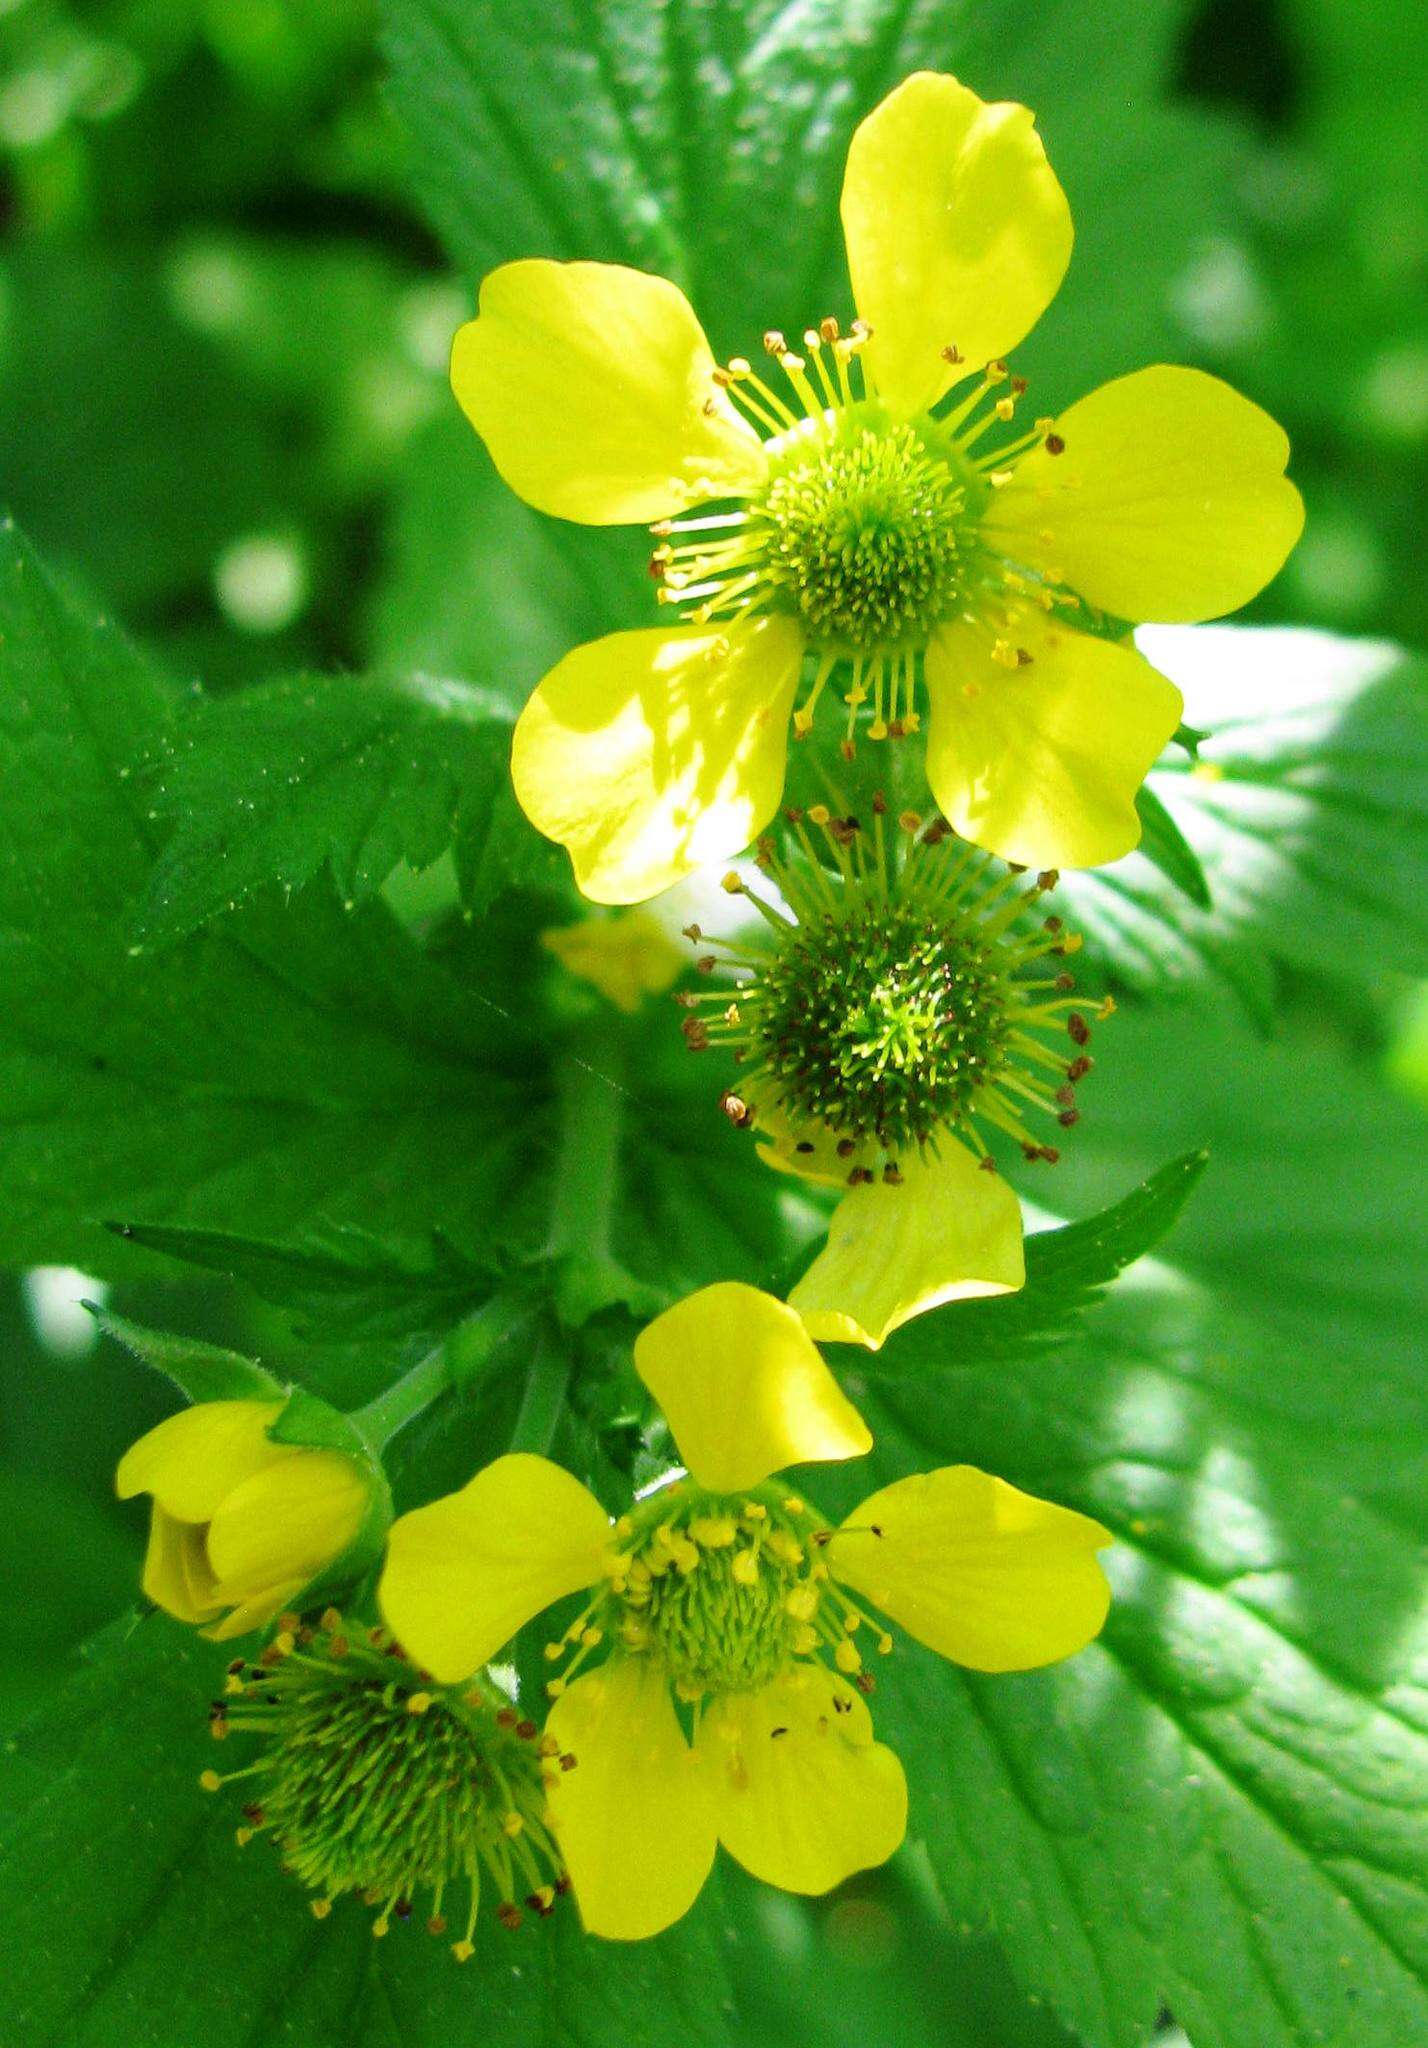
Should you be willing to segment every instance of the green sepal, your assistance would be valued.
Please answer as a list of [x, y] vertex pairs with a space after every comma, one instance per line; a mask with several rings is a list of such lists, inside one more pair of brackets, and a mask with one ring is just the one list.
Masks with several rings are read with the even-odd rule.
[[305, 1608], [348, 1588], [367, 1574], [380, 1558], [394, 1514], [392, 1493], [378, 1447], [351, 1415], [345, 1414], [303, 1387], [290, 1388], [285, 1406], [268, 1430], [269, 1439], [278, 1443], [337, 1452], [354, 1463], [367, 1483], [367, 1504], [360, 1526], [351, 1543], [302, 1591], [299, 1604]]
[[254, 1360], [220, 1346], [147, 1328], [87, 1300], [83, 1305], [103, 1331], [147, 1365], [169, 1378], [192, 1403], [237, 1399], [264, 1400], [282, 1399], [288, 1392], [287, 1386]]
[[1147, 782], [1137, 793], [1136, 808], [1143, 829], [1138, 851], [1199, 908], [1208, 911], [1213, 907], [1211, 891], [1200, 860], [1166, 807]]

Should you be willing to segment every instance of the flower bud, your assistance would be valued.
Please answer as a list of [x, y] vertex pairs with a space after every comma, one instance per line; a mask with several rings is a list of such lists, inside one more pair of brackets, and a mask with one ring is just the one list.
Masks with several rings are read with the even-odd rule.
[[145, 1594], [165, 1611], [219, 1639], [233, 1638], [266, 1623], [287, 1608], [357, 1541], [371, 1505], [373, 1478], [343, 1451], [273, 1441], [268, 1432], [284, 1408], [284, 1400], [231, 1399], [201, 1402], [168, 1418], [137, 1441], [120, 1461], [115, 1482], [120, 1498], [149, 1493], [153, 1506], [142, 1584]]

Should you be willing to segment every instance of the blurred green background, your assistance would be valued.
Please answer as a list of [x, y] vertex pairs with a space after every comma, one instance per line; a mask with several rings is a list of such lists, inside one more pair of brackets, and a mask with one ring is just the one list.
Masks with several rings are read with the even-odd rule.
[[[221, 688], [281, 671], [460, 662], [464, 635], [503, 594], [497, 567], [431, 559], [450, 513], [483, 485], [480, 452], [452, 411], [444, 379], [447, 343], [468, 302], [408, 192], [403, 134], [385, 97], [375, 0], [0, 0], [0, 497], [77, 589], [113, 611], [177, 672]], [[1230, 186], [1172, 286], [1167, 312], [1181, 358], [1222, 372], [1285, 422], [1309, 512], [1305, 542], [1253, 615], [1428, 646], [1428, 182], [1424, 176], [1428, 54], [1422, 0], [1216, 0], [1182, 10], [1174, 93], [1212, 109], [1232, 135]], [[83, 1276], [46, 1270], [6, 1284], [0, 1304], [0, 1705], [39, 1697], [68, 1648], [129, 1598], [142, 1520], [109, 1500], [114, 1457], [166, 1404], [148, 1376], [106, 1346], [101, 1397]], [[917, 1902], [888, 1906], [905, 1873], [872, 1881], [811, 1919], [785, 1900], [762, 1901], [763, 1939], [788, 1970], [835, 1967], [855, 1986], [877, 1972], [890, 2029], [928, 2021], [897, 1970], [919, 1940]], [[1358, 1041], [1407, 1089], [1428, 1099], [1428, 994], [1405, 987], [1351, 1022]], [[252, 1337], [250, 1307], [193, 1286], [126, 1290], [122, 1306], [135, 1317], [240, 1341]], [[983, 2038], [1008, 1997], [998, 1963], [978, 1949], [952, 1981], [923, 1987]], [[1011, 2038], [1035, 2048], [1040, 2022], [1019, 2007]], [[1299, 1030], [1341, 1029], [1317, 1016], [1308, 990]]]

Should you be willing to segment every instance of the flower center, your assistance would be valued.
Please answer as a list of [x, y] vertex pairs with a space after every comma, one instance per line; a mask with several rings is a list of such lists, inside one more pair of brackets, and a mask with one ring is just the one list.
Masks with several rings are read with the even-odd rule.
[[[803, 858], [783, 859], [766, 840], [758, 855], [794, 916], [789, 918], [732, 875], [725, 885], [763, 909], [769, 936], [734, 950], [735, 989], [684, 996], [686, 1041], [696, 1052], [722, 1040], [745, 1072], [724, 1105], [736, 1123], [782, 1129], [809, 1171], [858, 1183], [873, 1179], [875, 1165], [896, 1185], [899, 1157], [951, 1132], [986, 1157], [980, 1122], [1002, 1130], [1033, 1159], [1060, 1156], [1030, 1129], [1027, 1117], [1041, 1111], [1066, 1129], [1078, 1122], [1075, 1086], [1091, 1069], [1089, 1024], [1076, 1003], [1073, 976], [1059, 963], [1081, 947], [1056, 916], [1034, 919], [1035, 906], [1058, 880], [1050, 871], [1029, 882], [956, 839], [944, 822], [906, 814], [890, 834], [881, 797], [875, 799], [871, 845], [856, 818], [833, 819], [823, 806], [789, 814]], [[828, 867], [841, 871], [842, 887], [829, 884]]]
[[212, 1732], [249, 1731], [262, 1738], [262, 1753], [243, 1770], [202, 1775], [209, 1790], [235, 1779], [254, 1781], [238, 1843], [266, 1831], [279, 1846], [284, 1865], [314, 1892], [313, 1914], [324, 1919], [337, 1896], [354, 1891], [379, 1910], [373, 1933], [385, 1935], [393, 1918], [409, 1918], [416, 1893], [430, 1893], [429, 1932], [444, 1934], [443, 1895], [454, 1882], [469, 1888], [465, 1935], [452, 1946], [459, 1961], [470, 1957], [483, 1870], [498, 1888], [497, 1917], [508, 1927], [520, 1923], [519, 1898], [543, 1916], [565, 1884], [544, 1820], [548, 1777], [574, 1764], [483, 1681], [457, 1690], [433, 1688], [381, 1631], [347, 1633], [331, 1610], [319, 1630], [299, 1630], [303, 1652], [294, 1657], [294, 1632], [284, 1630], [254, 1665], [231, 1665], [226, 1698], [214, 1706]]
[[959, 589], [963, 545], [957, 528], [965, 491], [945, 459], [927, 446], [912, 426], [876, 425], [852, 414], [823, 436], [792, 432], [769, 490], [753, 510], [751, 532], [764, 540], [763, 574], [771, 593], [799, 615], [814, 644], [863, 654], [927, 634], [951, 605]]

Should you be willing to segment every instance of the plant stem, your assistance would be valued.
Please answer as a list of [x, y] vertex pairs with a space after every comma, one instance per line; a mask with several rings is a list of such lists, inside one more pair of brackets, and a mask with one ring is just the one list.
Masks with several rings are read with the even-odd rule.
[[544, 1329], [536, 1339], [525, 1388], [510, 1443], [510, 1450], [540, 1453], [548, 1451], [563, 1409], [572, 1363], [569, 1341], [560, 1331]]
[[547, 1249], [552, 1255], [577, 1254], [596, 1260], [609, 1254], [613, 1207], [617, 1195], [622, 1111], [623, 1042], [610, 1024], [594, 1025], [584, 1039], [585, 1058], [566, 1050], [556, 1061], [560, 1129]]
[[470, 1384], [503, 1337], [531, 1310], [528, 1299], [519, 1294], [498, 1294], [462, 1322], [395, 1383], [350, 1417], [379, 1452], [403, 1426], [450, 1390]]

